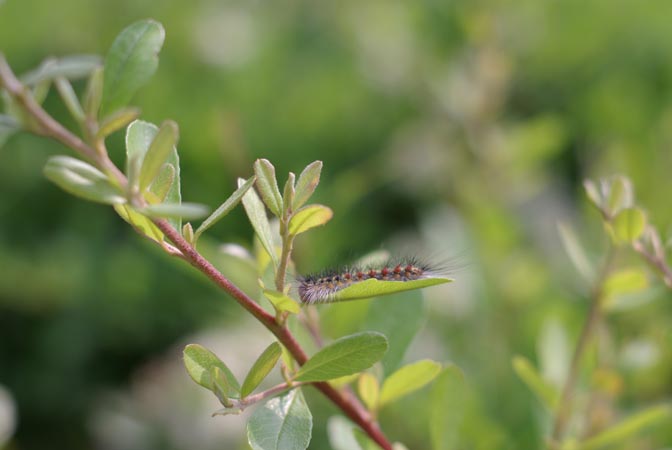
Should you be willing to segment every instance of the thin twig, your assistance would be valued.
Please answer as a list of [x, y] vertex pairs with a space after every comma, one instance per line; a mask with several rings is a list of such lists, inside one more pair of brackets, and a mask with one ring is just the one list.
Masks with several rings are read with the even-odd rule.
[[[276, 336], [292, 355], [299, 365], [304, 365], [309, 358], [287, 327], [276, 322], [275, 317], [267, 312], [223, 275], [190, 244], [164, 219], [157, 219], [153, 222], [175, 246], [180, 253], [173, 252], [196, 268], [231, 296]], [[34, 100], [25, 86], [18, 80], [5, 60], [4, 55], [0, 52], [0, 87], [4, 88], [10, 95], [38, 124], [40, 130], [32, 130], [39, 134], [52, 138], [69, 147], [114, 177], [121, 187], [126, 186], [127, 181], [125, 176], [109, 159], [106, 151], [100, 153], [64, 127], [54, 119]], [[326, 382], [311, 383], [326, 396], [377, 443], [385, 450], [392, 450], [392, 446], [380, 429], [378, 424], [352, 393], [339, 391]]]
[[582, 359], [589, 344], [595, 329], [600, 320], [602, 309], [602, 303], [604, 294], [603, 289], [604, 282], [610, 271], [613, 258], [613, 246], [610, 244], [602, 269], [599, 276], [594, 285], [590, 298], [590, 307], [588, 315], [583, 327], [573, 355], [567, 377], [564, 384], [559, 402], [556, 411], [550, 442], [551, 448], [556, 448], [564, 434], [571, 413], [575, 388]]
[[635, 241], [632, 245], [634, 250], [643, 257], [643, 258], [647, 263], [661, 274], [664, 282], [668, 287], [672, 288], [672, 270], [667, 264], [665, 260], [647, 251], [644, 245], [639, 241]]

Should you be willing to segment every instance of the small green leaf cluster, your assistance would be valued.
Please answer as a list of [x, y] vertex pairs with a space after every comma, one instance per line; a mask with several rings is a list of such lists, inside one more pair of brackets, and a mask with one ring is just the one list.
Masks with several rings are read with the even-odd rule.
[[[192, 223], [181, 223], [208, 215], [205, 205], [182, 202], [180, 164], [178, 152], [179, 126], [171, 119], [157, 125], [139, 119], [140, 109], [128, 105], [138, 89], [148, 81], [158, 67], [158, 54], [166, 37], [161, 23], [145, 19], [127, 27], [116, 37], [104, 60], [87, 55], [49, 60], [14, 83], [23, 89], [3, 90], [7, 113], [0, 115], [0, 142], [19, 128], [51, 137], [73, 148], [83, 159], [60, 155], [49, 158], [43, 170], [46, 177], [68, 193], [90, 201], [112, 206], [118, 215], [142, 235], [158, 243], [167, 252], [192, 262], [230, 293], [240, 292], [225, 279], [196, 249], [200, 237], [241, 203], [254, 230], [258, 246], [255, 264], [263, 297], [271, 304], [275, 317], [243, 293], [236, 298], [278, 337], [257, 358], [241, 383], [218, 355], [197, 344], [186, 345], [183, 356], [186, 370], [195, 383], [212, 392], [224, 407], [214, 414], [233, 414], [260, 403], [248, 422], [247, 437], [253, 449], [307, 449], [311, 437], [312, 415], [303, 397], [302, 386], [315, 383], [339, 398], [333, 402], [360, 419], [356, 422], [365, 430], [370, 417], [376, 418], [379, 410], [436, 380], [444, 380], [436, 389], [445, 389], [444, 382], [453, 369], [427, 359], [397, 368], [419, 324], [416, 307], [411, 315], [395, 317], [393, 321], [371, 321], [375, 330], [347, 334], [323, 346], [319, 334], [316, 339], [319, 349], [308, 358], [289, 331], [288, 320], [299, 317], [310, 331], [316, 326], [292, 296], [287, 278], [295, 237], [329, 222], [334, 214], [329, 207], [309, 201], [320, 181], [322, 161], [313, 161], [297, 176], [290, 171], [281, 191], [273, 164], [265, 159], [256, 160], [251, 178], [239, 179], [237, 189], [194, 230]], [[452, 280], [442, 277], [432, 277], [400, 283], [370, 279], [342, 290], [343, 299], [367, 298], [418, 289]], [[55, 121], [40, 107], [51, 86], [55, 87], [70, 115], [80, 128], [80, 138]], [[106, 149], [107, 137], [125, 129], [125, 166], [123, 171], [113, 164]], [[385, 442], [384, 436], [375, 437], [377, 425], [366, 432], [356, 429], [352, 437], [360, 448], [372, 448], [373, 440]], [[283, 382], [265, 390], [258, 389], [279, 363]], [[356, 379], [363, 408], [354, 397], [335, 389]], [[71, 81], [86, 78], [86, 87], [79, 95]], [[0, 69], [4, 80], [8, 79], [4, 58], [0, 54]], [[386, 378], [370, 369], [376, 364], [389, 373]]]
[[[573, 416], [571, 401], [575, 394], [577, 379], [586, 362], [584, 357], [599, 321], [605, 313], [633, 308], [640, 304], [636, 299], [645, 296], [650, 286], [649, 275], [645, 269], [625, 253], [638, 255], [659, 274], [668, 286], [672, 286], [672, 272], [667, 264], [667, 256], [658, 231], [648, 220], [645, 211], [636, 204], [632, 182], [627, 177], [618, 175], [596, 181], [586, 180], [583, 185], [589, 201], [600, 213], [607, 243], [607, 252], [598, 268], [574, 231], [564, 223], [559, 226], [560, 236], [565, 249], [576, 269], [589, 284], [590, 311], [571, 360], [564, 349], [568, 347], [566, 333], [556, 322], [545, 329], [549, 330], [539, 345], [539, 356], [542, 361], [551, 358], [561, 362], [561, 372], [566, 373], [564, 382], [553, 379], [522, 355], [512, 358], [513, 369], [521, 380], [535, 395], [553, 421], [553, 434], [550, 441], [553, 448], [586, 450], [611, 447], [642, 432], [645, 428], [670, 421], [672, 417], [672, 406], [668, 404], [651, 406], [634, 412], [591, 433], [589, 437], [578, 438], [564, 435], [565, 426]], [[600, 367], [593, 367], [591, 388], [608, 392], [610, 396], [618, 395], [624, 378], [617, 370], [602, 363]]]

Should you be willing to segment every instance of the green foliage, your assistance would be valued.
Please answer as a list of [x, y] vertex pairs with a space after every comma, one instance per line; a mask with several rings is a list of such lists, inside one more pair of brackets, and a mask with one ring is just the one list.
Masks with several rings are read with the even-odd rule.
[[215, 392], [215, 383], [213, 380], [213, 374], [218, 374], [212, 370], [217, 369], [223, 373], [226, 380], [226, 385], [228, 389], [227, 395], [230, 397], [238, 397], [240, 394], [240, 386], [235, 377], [225, 364], [213, 353], [205, 348], [197, 344], [189, 344], [184, 349], [183, 354], [184, 364], [190, 377], [198, 384], [211, 391]]
[[[671, 286], [668, 240], [670, 177], [664, 154], [669, 140], [669, 62], [659, 56], [671, 53], [670, 4], [659, 0], [634, 8], [627, 2], [570, 2], [559, 5], [529, 1], [512, 5], [367, 1], [343, 4], [329, 12], [304, 4], [288, 9], [272, 2], [254, 7], [210, 2], [190, 11], [187, 27], [181, 7], [161, 12], [171, 36], [155, 83], [142, 92], [143, 115], [158, 124], [167, 117], [180, 118], [184, 181], [175, 151], [144, 192], [142, 160], [130, 166], [139, 195], [125, 191], [94, 159], [53, 166], [63, 188], [92, 200], [122, 198], [114, 208], [139, 231], [169, 248], [148, 214], [185, 214], [176, 184], [192, 180], [186, 192], [220, 208], [200, 226], [179, 228], [191, 244], [253, 191], [261, 204], [252, 223], [267, 222], [259, 239], [270, 256], [240, 258], [245, 269], [235, 268], [219, 240], [245, 244], [251, 234], [233, 212], [224, 226], [199, 241], [199, 250], [233, 282], [243, 271], [253, 281], [260, 276], [282, 323], [310, 324], [335, 338], [362, 329], [381, 331], [389, 340], [389, 350], [372, 372], [356, 376], [360, 395], [372, 410], [377, 402], [373, 380], [383, 385], [400, 365], [411, 341], [425, 353], [449, 358], [470, 369], [468, 386], [457, 367], [445, 368], [426, 390], [384, 408], [380, 426], [411, 448], [540, 448], [661, 448], [671, 440], [668, 409], [650, 405], [669, 398], [670, 363], [668, 293], [662, 285]], [[68, 448], [87, 448], [102, 432], [71, 426], [107, 414], [127, 416], [108, 403], [91, 409], [93, 392], [140, 378], [123, 402], [142, 402], [143, 417], [133, 416], [133, 423], [163, 445], [174, 446], [174, 422], [183, 430], [203, 430], [192, 422], [206, 420], [157, 376], [148, 383], [164, 400], [157, 413], [143, 388], [136, 361], [148, 361], [185, 335], [235, 316], [235, 303], [214, 294], [177, 259], [159, 258], [130, 239], [114, 216], [65, 199], [34, 178], [51, 149], [45, 141], [15, 131], [38, 130], [34, 120], [3, 91], [4, 110], [0, 117], [0, 176], [0, 266], [1, 351], [13, 357], [3, 360], [0, 377], [18, 401], [22, 425], [8, 447], [60, 448], [63, 428], [70, 430]], [[372, 300], [299, 309], [288, 286], [294, 273], [375, 249], [382, 242], [421, 243], [439, 258], [460, 255], [459, 286], [433, 286], [424, 305], [418, 291]], [[109, 105], [110, 50], [104, 76], [100, 58], [59, 57], [20, 79], [29, 81], [28, 94], [86, 142], [108, 145], [110, 159], [119, 162], [124, 146], [115, 134], [140, 116], [138, 107]], [[72, 14], [53, 14], [49, 6], [27, 0], [3, 3], [0, 15], [0, 41], [9, 60], [19, 69], [49, 53], [65, 54], [80, 45], [85, 51], [111, 39], [125, 16], [153, 15], [152, 5], [116, 5], [58, 3]], [[567, 428], [554, 443], [550, 438], [555, 408], [541, 408], [518, 378], [548, 405], [556, 402], [570, 363], [552, 352], [543, 323], [557, 322], [574, 348], [596, 293], [600, 295], [597, 324], [579, 366]], [[281, 191], [276, 178], [319, 157], [328, 169], [315, 202], [329, 205], [337, 214], [328, 227], [297, 235], [297, 217], [320, 181], [321, 160], [308, 165], [298, 177], [290, 173]], [[228, 394], [230, 382], [218, 364], [208, 370], [213, 390], [229, 414], [251, 406]], [[255, 192], [256, 175], [222, 204], [222, 188], [251, 173], [245, 162], [273, 154], [262, 169], [268, 183]], [[316, 420], [311, 447], [326, 448], [323, 427], [330, 410], [309, 398]], [[345, 438], [335, 450], [364, 448], [372, 443], [343, 418]], [[585, 210], [577, 174], [627, 173], [586, 183], [586, 194], [602, 218]], [[552, 221], [565, 223], [560, 236], [582, 279], [567, 270], [567, 256], [559, 251]], [[118, 83], [135, 92], [144, 78], [125, 65]], [[593, 361], [613, 375], [609, 383], [601, 383]], [[144, 67], [155, 71], [155, 38]], [[306, 349], [315, 346], [305, 331], [296, 337]], [[286, 380], [298, 370], [287, 358]], [[79, 163], [95, 165], [95, 175]]]
[[370, 332], [362, 332], [340, 338], [321, 349], [302, 366], [294, 377], [295, 381], [307, 382], [324, 381], [341, 377], [359, 372], [368, 368], [381, 359], [387, 350], [388, 346], [386, 337], [380, 333]]
[[402, 367], [386, 378], [383, 384], [380, 396], [380, 407], [384, 406], [423, 387], [432, 381], [438, 376], [442, 369], [440, 364], [431, 360], [426, 359]]
[[247, 433], [250, 446], [255, 450], [303, 450], [307, 448], [311, 438], [312, 426], [312, 416], [306, 404], [300, 389], [294, 389], [281, 396], [272, 399], [254, 412], [247, 425]]
[[255, 177], [251, 177], [239, 186], [224, 203], [221, 204], [209, 217], [204, 220], [194, 233], [194, 239], [197, 240], [200, 236], [203, 233], [228, 214], [231, 210], [237, 206], [245, 194], [253, 185], [255, 181]]
[[126, 200], [121, 191], [117, 188], [109, 183], [106, 176], [96, 168], [80, 160], [66, 156], [55, 156], [50, 158], [44, 168], [44, 173], [47, 178], [69, 193], [87, 200], [108, 204], [117, 205], [125, 203]]
[[143, 20], [130, 25], [119, 34], [112, 45], [105, 59], [104, 79], [101, 112], [104, 117], [127, 105], [138, 89], [148, 81], [158, 67], [158, 54], [164, 42], [165, 32], [162, 25], [152, 20]]
[[248, 373], [243, 383], [240, 391], [241, 397], [245, 397], [254, 391], [254, 390], [270, 372], [277, 362], [281, 355], [282, 351], [280, 344], [277, 342], [273, 342], [270, 346], [266, 348], [256, 361]]
[[315, 204], [306, 206], [296, 211], [289, 223], [289, 233], [292, 235], [297, 235], [315, 227], [324, 225], [333, 217], [333, 213], [331, 209], [322, 205]]
[[369, 298], [386, 295], [433, 286], [453, 281], [452, 279], [440, 276], [430, 276], [425, 278], [403, 282], [380, 280], [372, 278], [353, 284], [334, 293], [330, 300], [334, 302]]

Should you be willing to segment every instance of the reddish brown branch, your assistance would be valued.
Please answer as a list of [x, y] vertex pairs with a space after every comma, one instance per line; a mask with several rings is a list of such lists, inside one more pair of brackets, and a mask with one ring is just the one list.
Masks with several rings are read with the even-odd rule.
[[[0, 88], [4, 88], [10, 95], [33, 119], [37, 127], [30, 130], [37, 134], [52, 138], [73, 149], [83, 157], [98, 165], [102, 169], [115, 178], [122, 187], [126, 185], [126, 177], [109, 159], [106, 151], [97, 152], [94, 148], [75, 135], [50, 116], [33, 98], [29, 90], [18, 80], [5, 60], [4, 56], [0, 51]], [[292, 355], [299, 365], [303, 365], [309, 358], [286, 326], [277, 323], [275, 317], [267, 312], [225, 277], [173, 228], [166, 220], [156, 219], [155, 223], [181, 253], [180, 257], [186, 260], [231, 296], [276, 336]], [[392, 450], [392, 446], [369, 413], [352, 394], [339, 391], [326, 382], [312, 384], [327, 397], [352, 420], [358, 425], [379, 445], [385, 450]]]
[[[157, 226], [173, 243], [182, 253], [184, 258], [212, 281], [228, 293], [242, 306], [270, 330], [287, 349], [292, 355], [299, 365], [303, 365], [308, 359], [307, 355], [286, 326], [277, 323], [274, 316], [266, 311], [225, 277], [175, 230], [166, 220], [159, 219], [154, 221]], [[318, 389], [346, 414], [350, 419], [358, 425], [379, 445], [386, 450], [392, 450], [391, 445], [369, 413], [353, 395], [339, 391], [325, 381], [313, 385]]]

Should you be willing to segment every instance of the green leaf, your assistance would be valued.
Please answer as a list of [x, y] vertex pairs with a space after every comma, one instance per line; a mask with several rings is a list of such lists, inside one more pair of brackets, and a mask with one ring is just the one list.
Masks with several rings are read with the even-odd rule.
[[447, 450], [458, 448], [459, 430], [465, 411], [465, 382], [463, 372], [456, 366], [448, 365], [441, 373], [434, 382], [431, 390], [429, 406], [429, 428], [430, 440], [433, 450]]
[[282, 348], [278, 342], [273, 342], [270, 346], [265, 349], [253, 365], [246, 377], [241, 388], [241, 397], [243, 398], [251, 394], [254, 390], [270, 372], [276, 364], [282, 353]]
[[247, 425], [247, 431], [248, 441], [253, 450], [305, 450], [309, 445], [312, 429], [312, 416], [306, 404], [300, 389], [294, 389], [281, 396], [271, 399], [261, 407], [255, 410]]
[[[382, 360], [384, 372], [387, 376], [397, 369], [401, 363], [408, 347], [426, 320], [426, 311], [421, 291], [412, 291], [393, 295], [383, 301], [371, 301], [363, 324], [361, 328], [380, 332], [388, 337], [389, 348]], [[348, 305], [360, 303], [364, 302], [354, 302]], [[344, 304], [338, 308], [344, 308]]]
[[121, 218], [134, 227], [137, 232], [159, 243], [163, 241], [164, 235], [162, 231], [147, 217], [139, 213], [128, 205], [114, 205], [114, 209]]
[[629, 208], [632, 206], [634, 199], [633, 187], [631, 181], [626, 177], [620, 175], [616, 175], [601, 181], [603, 185], [603, 190], [605, 193], [605, 205], [610, 214], [614, 214], [625, 208]]
[[629, 294], [639, 292], [647, 288], [648, 286], [648, 279], [646, 273], [640, 269], [633, 268], [631, 269], [624, 269], [617, 271], [611, 273], [605, 281], [603, 289], [606, 296], [610, 297], [618, 295]]
[[341, 338], [322, 348], [314, 355], [300, 368], [295, 377], [295, 381], [311, 382], [328, 380], [359, 372], [368, 368], [381, 359], [387, 350], [388, 346], [387, 340], [384, 335], [376, 332], [362, 332]]
[[190, 344], [185, 347], [183, 353], [184, 365], [191, 378], [198, 384], [214, 392], [214, 386], [211, 374], [211, 370], [216, 367], [220, 369], [226, 378], [228, 386], [228, 397], [239, 397], [240, 386], [234, 376], [225, 364], [213, 353], [201, 345], [195, 344]]
[[369, 411], [376, 411], [378, 407], [380, 395], [380, 386], [377, 378], [371, 373], [364, 372], [360, 374], [357, 387], [360, 398]]
[[45, 81], [53, 80], [60, 77], [72, 80], [88, 77], [95, 69], [101, 65], [101, 60], [99, 56], [95, 55], [72, 55], [56, 59], [52, 58], [46, 59], [39, 67], [19, 77], [25, 85], [33, 86]]
[[124, 204], [126, 200], [121, 191], [110, 183], [105, 175], [94, 167], [83, 161], [67, 156], [54, 156], [49, 158], [44, 168], [44, 173], [47, 178], [67, 192], [90, 201], [108, 204]]
[[163, 123], [152, 141], [144, 157], [139, 182], [139, 188], [142, 193], [148, 187], [158, 175], [163, 165], [172, 151], [174, 151], [179, 137], [179, 130], [177, 124], [173, 121], [168, 120]]
[[538, 398], [541, 402], [549, 411], [553, 411], [556, 407], [558, 400], [558, 394], [555, 388], [543, 379], [534, 366], [529, 360], [521, 356], [515, 356], [512, 361], [513, 368], [518, 376]]
[[298, 179], [296, 186], [293, 206], [294, 210], [302, 207], [312, 195], [320, 181], [320, 176], [323, 164], [322, 161], [315, 161], [310, 164], [303, 170]]
[[595, 450], [619, 444], [622, 445], [626, 439], [630, 438], [644, 429], [655, 425], [664, 424], [669, 425], [672, 420], [672, 408], [669, 404], [652, 407], [634, 414], [609, 428], [579, 444], [578, 450]]
[[99, 130], [96, 134], [97, 137], [102, 139], [119, 130], [126, 127], [140, 115], [140, 108], [129, 107], [127, 108], [123, 108], [118, 110], [104, 118], [100, 124]]
[[201, 218], [209, 213], [209, 208], [205, 205], [193, 203], [184, 203], [178, 204], [165, 202], [160, 204], [150, 205], [138, 210], [138, 211], [151, 217], [164, 218], [171, 218], [173, 219], [180, 218], [189, 220]]
[[[158, 132], [156, 125], [144, 121], [136, 120], [128, 126], [126, 134], [127, 169], [129, 188], [132, 192], [140, 192], [140, 173], [146, 153]], [[180, 169], [178, 151], [173, 148], [155, 181], [149, 188], [156, 198], [170, 204], [181, 204], [180, 181]], [[172, 226], [177, 230], [181, 230], [181, 218], [168, 219]], [[167, 177], [171, 180], [167, 193], [166, 191]]]
[[100, 107], [102, 101], [104, 68], [102, 67], [96, 67], [90, 74], [84, 96], [84, 109], [88, 117], [97, 118]]
[[207, 218], [203, 222], [197, 229], [195, 232], [195, 239], [197, 241], [201, 234], [207, 230], [224, 217], [234, 208], [236, 207], [246, 193], [253, 185], [256, 178], [253, 176], [240, 185], [237, 190], [233, 192], [229, 198], [221, 205]]
[[102, 106], [101, 111], [104, 116], [127, 105], [137, 90], [148, 81], [158, 67], [158, 54], [164, 42], [165, 32], [161, 24], [153, 20], [142, 20], [127, 27], [119, 34], [113, 43], [106, 57], [105, 62]]
[[647, 222], [646, 215], [642, 209], [635, 207], [621, 210], [614, 218], [611, 223], [613, 228], [614, 236], [617, 242], [628, 243], [633, 242], [639, 238], [644, 231]]
[[55, 84], [60, 95], [69, 112], [78, 123], [82, 123], [84, 121], [85, 115], [78, 98], [70, 82], [65, 77], [59, 77], [55, 79]]
[[289, 211], [294, 211], [294, 207], [295, 185], [295, 173], [289, 172], [287, 181], [286, 181], [283, 193], [283, 217], [286, 217]]
[[153, 182], [147, 194], [145, 195], [151, 205], [152, 204], [161, 203], [165, 201], [168, 196], [175, 181], [176, 175], [176, 170], [172, 163], [165, 163], [160, 170], [158, 175]]
[[225, 374], [218, 366], [214, 366], [210, 368], [210, 378], [212, 381], [213, 391], [216, 396], [225, 407], [229, 407], [233, 406], [233, 405], [228, 396], [231, 389]]
[[283, 209], [283, 201], [277, 183], [274, 166], [267, 159], [257, 159], [254, 164], [254, 170], [256, 177], [256, 185], [263, 200], [266, 205], [273, 214], [278, 217], [281, 217]]
[[402, 367], [388, 377], [383, 383], [380, 400], [381, 407], [390, 403], [410, 393], [423, 387], [437, 377], [442, 369], [441, 364], [431, 360], [426, 359]]
[[273, 304], [274, 308], [278, 311], [287, 311], [296, 314], [300, 313], [300, 306], [295, 300], [288, 296], [280, 292], [272, 290], [264, 289], [263, 292], [264, 296]]
[[585, 280], [591, 282], [594, 278], [594, 270], [575, 232], [569, 225], [562, 223], [558, 223], [558, 228], [563, 246], [574, 266], [578, 272]]
[[407, 281], [396, 281], [380, 280], [373, 278], [357, 282], [333, 294], [325, 303], [342, 301], [369, 298], [428, 287], [453, 281], [452, 279], [440, 276], [428, 276], [425, 278]]
[[[269, 221], [265, 209], [264, 205], [254, 189], [250, 189], [242, 196], [242, 202], [247, 215], [251, 223], [260, 242], [273, 262], [275, 268], [278, 266], [278, 259], [273, 242], [273, 237]], [[239, 189], [244, 183], [244, 179], [238, 179], [238, 183]]]
[[294, 214], [289, 223], [289, 233], [292, 235], [297, 235], [315, 227], [323, 225], [333, 217], [333, 211], [329, 208], [323, 205], [313, 204], [300, 209]]

